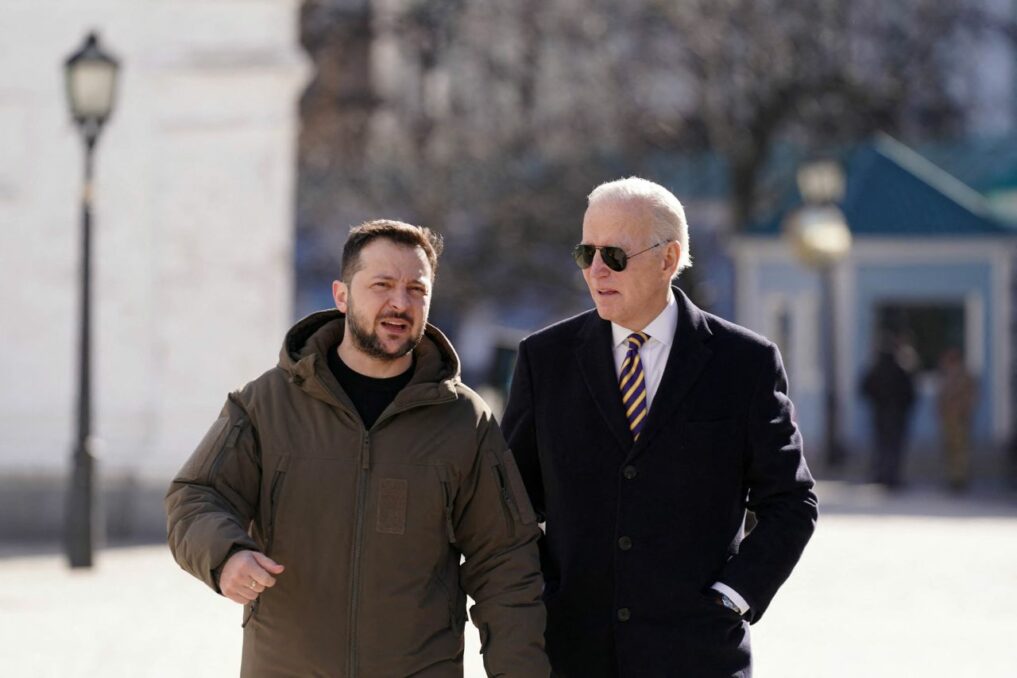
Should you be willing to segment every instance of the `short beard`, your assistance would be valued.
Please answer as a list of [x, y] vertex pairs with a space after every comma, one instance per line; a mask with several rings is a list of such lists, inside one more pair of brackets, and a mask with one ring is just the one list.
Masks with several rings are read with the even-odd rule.
[[[362, 326], [358, 321], [351, 302], [346, 318], [346, 327], [350, 333], [355, 345], [366, 354], [375, 359], [385, 361], [395, 361], [413, 351], [423, 338], [423, 326], [417, 335], [408, 337], [406, 341], [394, 351], [386, 350], [377, 333]], [[395, 313], [391, 313], [378, 318], [379, 321], [386, 318], [395, 318], [404, 320], [412, 325], [412, 320], [406, 315]]]

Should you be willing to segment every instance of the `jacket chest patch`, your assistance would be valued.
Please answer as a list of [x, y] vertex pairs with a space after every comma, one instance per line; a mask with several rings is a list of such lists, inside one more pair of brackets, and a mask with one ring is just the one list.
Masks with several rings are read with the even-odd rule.
[[381, 533], [401, 535], [405, 533], [406, 523], [408, 483], [405, 479], [382, 478], [380, 481], [377, 522], [376, 530]]

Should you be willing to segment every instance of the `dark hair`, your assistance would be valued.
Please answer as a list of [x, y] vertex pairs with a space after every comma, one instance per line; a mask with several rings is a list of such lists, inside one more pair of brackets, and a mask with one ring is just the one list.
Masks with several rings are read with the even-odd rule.
[[437, 260], [443, 249], [442, 236], [426, 227], [415, 226], [401, 221], [382, 219], [378, 219], [363, 223], [351, 229], [343, 249], [341, 265], [343, 282], [349, 284], [353, 276], [360, 269], [360, 252], [370, 242], [379, 238], [384, 238], [403, 245], [422, 248], [430, 265], [433, 279], [437, 271]]

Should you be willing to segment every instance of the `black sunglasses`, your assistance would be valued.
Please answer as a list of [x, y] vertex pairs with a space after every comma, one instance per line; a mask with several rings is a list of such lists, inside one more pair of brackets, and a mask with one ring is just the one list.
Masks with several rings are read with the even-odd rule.
[[577, 244], [572, 252], [574, 260], [580, 269], [586, 269], [591, 266], [595, 255], [598, 249], [601, 253], [601, 257], [605, 264], [612, 270], [618, 272], [625, 270], [629, 259], [651, 250], [670, 241], [665, 240], [657, 243], [643, 250], [630, 255], [626, 254], [619, 246], [595, 246], [587, 244]]

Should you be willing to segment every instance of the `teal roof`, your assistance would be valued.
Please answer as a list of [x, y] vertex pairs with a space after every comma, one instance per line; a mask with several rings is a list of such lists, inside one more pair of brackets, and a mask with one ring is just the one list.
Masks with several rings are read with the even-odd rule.
[[[949, 237], [1016, 236], [1017, 228], [995, 216], [982, 195], [909, 148], [887, 136], [881, 136], [872, 142], [856, 147], [842, 156], [846, 183], [844, 197], [840, 204], [852, 233], [857, 236], [919, 237]], [[787, 197], [781, 209], [769, 218], [751, 226], [745, 233], [757, 235], [779, 235], [785, 215], [802, 205], [801, 197], [795, 188]]]
[[1017, 134], [989, 137], [974, 137], [955, 140], [946, 140], [927, 143], [917, 147], [919, 153], [969, 186], [984, 194], [1017, 189]]

